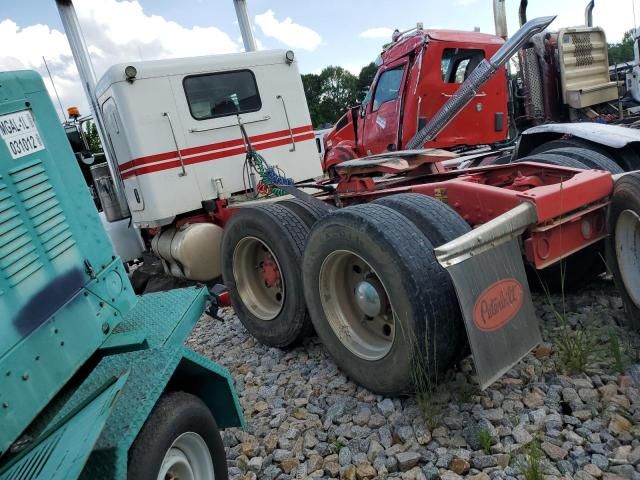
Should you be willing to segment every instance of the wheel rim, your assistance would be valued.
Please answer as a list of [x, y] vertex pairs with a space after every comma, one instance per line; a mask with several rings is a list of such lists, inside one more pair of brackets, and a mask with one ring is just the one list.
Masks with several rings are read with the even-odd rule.
[[212, 458], [208, 447], [205, 441], [199, 434], [192, 432], [187, 432], [180, 435], [166, 452], [156, 480], [202, 480], [215, 479], [215, 475]]
[[360, 358], [371, 361], [379, 360], [388, 354], [394, 344], [396, 325], [395, 317], [386, 289], [376, 272], [366, 261], [356, 254], [345, 250], [333, 251], [323, 262], [319, 274], [320, 296], [324, 312], [331, 328], [339, 340], [347, 349]]
[[255, 317], [265, 321], [273, 320], [281, 311], [284, 303], [285, 285], [280, 266], [276, 257], [268, 246], [256, 237], [246, 237], [239, 241], [234, 250], [233, 257], [233, 272], [236, 283], [237, 290], [244, 304]]
[[624, 210], [619, 216], [616, 222], [615, 231], [615, 245], [618, 267], [623, 284], [628, 295], [636, 306], [640, 308], [640, 217], [633, 210]]

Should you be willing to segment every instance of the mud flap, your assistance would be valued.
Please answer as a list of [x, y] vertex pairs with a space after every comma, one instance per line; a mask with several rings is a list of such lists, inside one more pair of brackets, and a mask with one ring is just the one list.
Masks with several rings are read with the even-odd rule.
[[542, 340], [526, 276], [519, 243], [519, 237], [526, 227], [536, 222], [536, 211], [533, 205], [525, 203], [461, 237], [436, 249], [436, 257], [449, 273], [455, 286], [475, 364], [480, 388], [485, 389], [498, 379]]

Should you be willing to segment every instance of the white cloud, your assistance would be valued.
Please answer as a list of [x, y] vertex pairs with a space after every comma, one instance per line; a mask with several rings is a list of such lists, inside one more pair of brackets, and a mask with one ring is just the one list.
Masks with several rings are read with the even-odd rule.
[[360, 33], [358, 37], [365, 38], [372, 38], [379, 39], [381, 38], [391, 40], [392, 32], [393, 34], [394, 29], [387, 27], [376, 27], [374, 28], [370, 28]]
[[477, 2], [477, 0], [456, 0], [456, 3], [459, 5], [464, 6], [468, 6]]
[[[217, 27], [186, 27], [160, 16], [145, 13], [138, 0], [123, 1], [113, 0], [75, 0], [75, 5], [96, 73], [98, 77], [112, 64], [132, 60], [145, 60], [221, 53], [238, 52], [242, 46]], [[0, 70], [26, 69], [36, 69], [47, 79], [42, 59], [45, 55], [64, 107], [76, 104], [87, 115], [89, 111], [67, 41], [64, 33], [41, 24], [20, 27], [9, 18], [0, 22], [0, 44], [12, 46], [0, 51]], [[48, 78], [45, 83], [53, 96]]]
[[312, 51], [316, 49], [322, 42], [322, 37], [316, 32], [310, 28], [296, 23], [289, 17], [281, 21], [276, 18], [274, 12], [270, 9], [265, 12], [255, 16], [255, 22], [260, 28], [265, 36], [274, 38], [289, 47]]

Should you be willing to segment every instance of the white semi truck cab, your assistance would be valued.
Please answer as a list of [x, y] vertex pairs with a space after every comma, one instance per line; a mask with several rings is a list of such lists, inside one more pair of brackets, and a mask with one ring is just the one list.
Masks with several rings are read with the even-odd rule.
[[243, 165], [247, 149], [239, 127], [242, 122], [254, 148], [272, 165], [276, 165], [296, 182], [311, 179], [321, 174], [313, 131], [299, 71], [292, 51], [275, 50], [177, 59], [124, 63], [110, 67], [97, 84], [96, 95], [124, 185], [126, 197], [134, 225], [143, 229], [170, 225], [178, 215], [202, 209], [202, 202], [249, 190], [254, 186]]

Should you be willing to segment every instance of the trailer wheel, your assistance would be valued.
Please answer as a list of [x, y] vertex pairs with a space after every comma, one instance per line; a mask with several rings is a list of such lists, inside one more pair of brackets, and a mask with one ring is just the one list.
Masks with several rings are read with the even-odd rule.
[[607, 224], [609, 235], [605, 243], [605, 248], [607, 263], [624, 303], [628, 323], [634, 330], [640, 330], [640, 174], [627, 174], [617, 181], [609, 208]]
[[460, 344], [459, 336], [464, 335], [464, 330], [460, 328], [456, 298], [447, 274], [435, 259], [432, 245], [416, 226], [399, 213], [383, 205], [368, 204], [345, 208], [319, 220], [310, 233], [304, 255], [303, 268], [305, 295], [314, 326], [323, 343], [343, 371], [358, 383], [379, 394], [392, 395], [409, 392], [417, 380], [434, 377], [449, 367], [456, 355], [456, 346]]
[[164, 480], [168, 478], [202, 480], [227, 480], [228, 476], [224, 446], [215, 420], [209, 409], [202, 400], [194, 395], [183, 392], [169, 392], [162, 396], [136, 438], [129, 452], [127, 476], [129, 480]]
[[403, 193], [382, 198], [373, 202], [396, 210], [417, 226], [428, 238], [435, 248], [466, 233], [472, 229], [451, 207], [442, 202], [426, 195], [415, 193]]
[[233, 216], [224, 229], [221, 252], [223, 262], [222, 269], [223, 279], [230, 292], [232, 304], [240, 320], [250, 333], [262, 343], [274, 347], [285, 347], [301, 340], [312, 332], [312, 325], [307, 312], [302, 285], [301, 264], [305, 241], [308, 234], [308, 228], [299, 217], [283, 206], [272, 204], [264, 207], [242, 208]]
[[560, 148], [546, 151], [545, 153], [556, 155], [560, 155], [572, 158], [582, 163], [590, 168], [608, 171], [614, 174], [623, 173], [625, 170], [609, 157], [589, 148], [566, 147], [568, 148]]
[[310, 229], [317, 220], [327, 214], [330, 213], [331, 209], [328, 205], [321, 204], [314, 202], [306, 202], [296, 198], [282, 200], [276, 203], [288, 209], [298, 216], [305, 224]]

